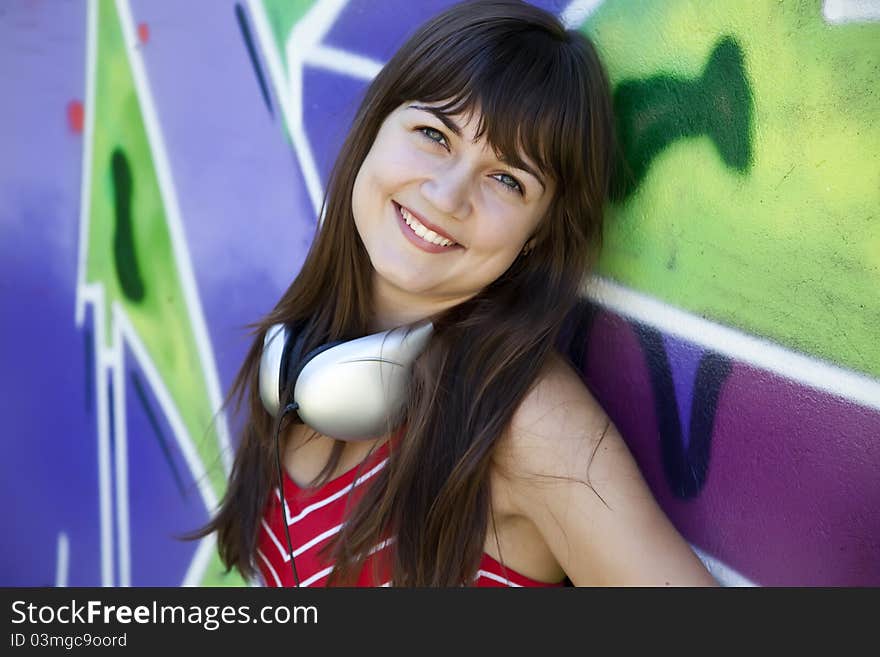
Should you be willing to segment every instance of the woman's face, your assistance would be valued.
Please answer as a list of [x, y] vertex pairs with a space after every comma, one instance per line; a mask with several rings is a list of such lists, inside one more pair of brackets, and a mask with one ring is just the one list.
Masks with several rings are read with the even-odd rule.
[[531, 171], [515, 168], [500, 160], [485, 140], [473, 141], [479, 115], [454, 115], [447, 125], [429, 106], [414, 102], [403, 105], [386, 117], [357, 176], [353, 190], [352, 205], [356, 227], [375, 269], [374, 290], [379, 312], [396, 312], [401, 316], [388, 318], [387, 325], [422, 317], [464, 301], [498, 278], [520, 253], [546, 213], [554, 192], [553, 183], [523, 156]]

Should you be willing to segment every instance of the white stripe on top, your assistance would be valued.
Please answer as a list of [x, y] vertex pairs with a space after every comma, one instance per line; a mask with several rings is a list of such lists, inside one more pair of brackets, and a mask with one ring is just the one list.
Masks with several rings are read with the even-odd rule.
[[480, 569], [478, 570], [475, 578], [474, 579], [475, 581], [482, 576], [506, 585], [510, 587], [521, 587], [521, 585], [515, 583], [506, 578], [503, 577], [492, 572]]
[[[328, 575], [335, 569], [331, 566], [319, 571], [305, 580], [301, 581], [300, 586], [303, 587], [307, 587]], [[377, 552], [393, 542], [393, 540], [386, 540], [381, 542], [372, 548], [371, 549], [368, 554], [371, 555]], [[382, 586], [389, 586], [391, 582], [388, 582]]]
[[306, 579], [301, 581], [300, 584], [301, 587], [307, 587], [316, 581], [330, 574], [334, 570], [333, 565], [318, 572]]
[[294, 558], [298, 557], [307, 550], [329, 537], [340, 532], [344, 524], [340, 524], [335, 527], [329, 529], [313, 538], [293, 551]]
[[[334, 501], [347, 493], [354, 487], [358, 486], [365, 481], [373, 476], [386, 465], [388, 459], [386, 458], [352, 483], [333, 494], [304, 508], [297, 516], [291, 517], [289, 506], [285, 499], [284, 506], [284, 512], [288, 525], [292, 525], [301, 520], [314, 511]], [[280, 500], [279, 492], [276, 487], [275, 492], [276, 498]]]
[[262, 560], [266, 565], [270, 573], [273, 577], [275, 581], [277, 587], [281, 587], [282, 585], [281, 581], [277, 573], [269, 560], [261, 550], [257, 548], [257, 554]]

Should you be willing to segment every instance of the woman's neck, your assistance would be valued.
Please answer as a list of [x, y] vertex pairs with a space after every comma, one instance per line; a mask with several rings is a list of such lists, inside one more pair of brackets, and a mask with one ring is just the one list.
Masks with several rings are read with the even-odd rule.
[[373, 301], [374, 311], [370, 326], [371, 332], [385, 331], [396, 327], [415, 323], [435, 315], [466, 300], [466, 298], [440, 298], [427, 295], [418, 295], [392, 286], [377, 276], [374, 280], [373, 293]]

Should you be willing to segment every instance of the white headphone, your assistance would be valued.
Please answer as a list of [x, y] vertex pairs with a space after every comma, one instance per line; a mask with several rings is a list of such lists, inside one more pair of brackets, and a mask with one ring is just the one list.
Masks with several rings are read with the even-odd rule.
[[260, 365], [259, 386], [262, 403], [271, 416], [278, 417], [282, 410], [280, 401], [287, 399], [297, 406], [297, 412], [302, 421], [323, 435], [347, 441], [365, 440], [383, 435], [395, 426], [405, 400], [412, 364], [425, 348], [434, 327], [429, 323], [400, 327], [352, 340], [331, 342], [320, 346], [302, 355], [304, 332], [291, 325], [276, 324], [266, 332]]

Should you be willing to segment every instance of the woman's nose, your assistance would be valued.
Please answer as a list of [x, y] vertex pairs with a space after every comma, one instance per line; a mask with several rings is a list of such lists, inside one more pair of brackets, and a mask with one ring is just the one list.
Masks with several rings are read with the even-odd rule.
[[426, 200], [440, 212], [458, 219], [465, 219], [471, 213], [471, 200], [473, 175], [464, 162], [446, 167], [430, 176], [423, 182], [421, 191]]

